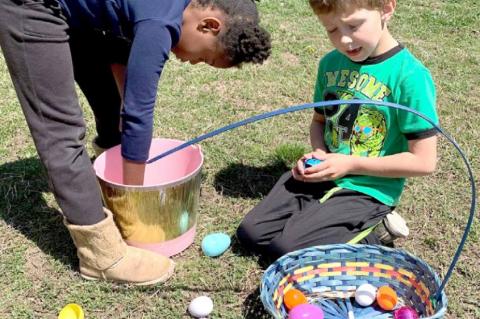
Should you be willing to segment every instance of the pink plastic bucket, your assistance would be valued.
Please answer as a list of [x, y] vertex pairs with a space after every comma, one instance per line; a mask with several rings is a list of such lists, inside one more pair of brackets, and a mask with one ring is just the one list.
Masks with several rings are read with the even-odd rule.
[[[154, 251], [161, 254], [169, 256], [179, 253], [188, 247], [194, 240], [201, 179], [201, 170], [203, 163], [203, 154], [198, 146], [190, 146], [146, 166], [144, 185], [140, 186], [123, 185], [122, 157], [120, 151], [120, 145], [103, 152], [94, 162], [94, 166], [102, 192], [105, 205], [111, 210], [124, 239], [130, 245]], [[153, 139], [150, 150], [150, 158], [162, 153], [183, 143], [183, 141], [170, 139]]]

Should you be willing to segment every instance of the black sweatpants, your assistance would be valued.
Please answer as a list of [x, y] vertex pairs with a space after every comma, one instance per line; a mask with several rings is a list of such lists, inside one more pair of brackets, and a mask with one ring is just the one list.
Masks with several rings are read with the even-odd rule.
[[0, 45], [23, 111], [40, 158], [46, 169], [57, 201], [64, 215], [73, 224], [86, 225], [96, 223], [104, 218], [101, 196], [94, 171], [89, 157], [84, 147], [85, 125], [75, 88], [75, 79], [79, 84], [95, 114], [99, 145], [106, 148], [120, 143], [119, 122], [121, 101], [113, 77], [100, 34], [92, 31], [91, 36], [85, 35], [77, 36], [70, 31], [56, 0], [0, 0]]
[[[333, 193], [327, 200], [322, 203], [320, 201], [328, 191], [337, 186], [333, 182], [311, 183], [306, 183], [295, 180], [290, 172], [286, 172], [279, 180], [267, 196], [245, 216], [237, 231], [237, 236], [242, 245], [253, 252], [275, 259], [289, 252], [312, 246], [348, 242], [361, 232], [381, 221], [393, 208], [383, 204], [370, 196], [351, 190], [341, 189]], [[361, 243], [380, 244], [380, 242], [372, 232]]]

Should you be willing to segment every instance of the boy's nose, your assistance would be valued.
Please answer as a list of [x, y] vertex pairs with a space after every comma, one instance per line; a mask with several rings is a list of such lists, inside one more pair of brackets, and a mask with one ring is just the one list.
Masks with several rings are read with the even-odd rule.
[[344, 34], [342, 35], [341, 36], [340, 40], [342, 44], [348, 44], [352, 43], [352, 38], [349, 36]]

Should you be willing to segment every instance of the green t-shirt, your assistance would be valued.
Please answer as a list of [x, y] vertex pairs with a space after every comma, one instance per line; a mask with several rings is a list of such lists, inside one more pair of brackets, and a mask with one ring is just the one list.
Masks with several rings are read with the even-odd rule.
[[[435, 107], [435, 88], [429, 70], [405, 48], [399, 45], [381, 56], [358, 63], [352, 61], [336, 50], [329, 53], [320, 61], [314, 97], [314, 101], [334, 100], [365, 99], [390, 102], [409, 107], [425, 115], [437, 124], [438, 118]], [[324, 136], [326, 145], [330, 152], [368, 157], [381, 157], [408, 151], [408, 140], [423, 138], [436, 134], [436, 130], [427, 121], [412, 113], [388, 107], [371, 105], [350, 105], [343, 105], [315, 110], [326, 117]], [[348, 175], [335, 181], [337, 185], [343, 188], [355, 190], [373, 197], [385, 204], [391, 206], [397, 205], [405, 184], [405, 178], [390, 178], [360, 175]]]

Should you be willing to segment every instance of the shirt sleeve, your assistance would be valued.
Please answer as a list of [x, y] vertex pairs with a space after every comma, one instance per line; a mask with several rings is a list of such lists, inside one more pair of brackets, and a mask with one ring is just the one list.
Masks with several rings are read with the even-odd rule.
[[[436, 109], [436, 93], [434, 83], [429, 71], [423, 68], [417, 68], [416, 70], [404, 78], [400, 87], [401, 90], [399, 104], [409, 107], [424, 115], [431, 120], [434, 124], [438, 124], [439, 121]], [[417, 115], [413, 113], [401, 110], [397, 110], [398, 114], [399, 125], [401, 132], [410, 137], [416, 136], [420, 133], [429, 131], [434, 132], [435, 130], [429, 122]]]
[[134, 29], [134, 36], [127, 66], [124, 90], [124, 105], [122, 113], [122, 156], [129, 160], [143, 162], [147, 160], [152, 137], [154, 109], [159, 79], [173, 43], [176, 36], [175, 31], [168, 27], [160, 20], [145, 20], [137, 23]]

